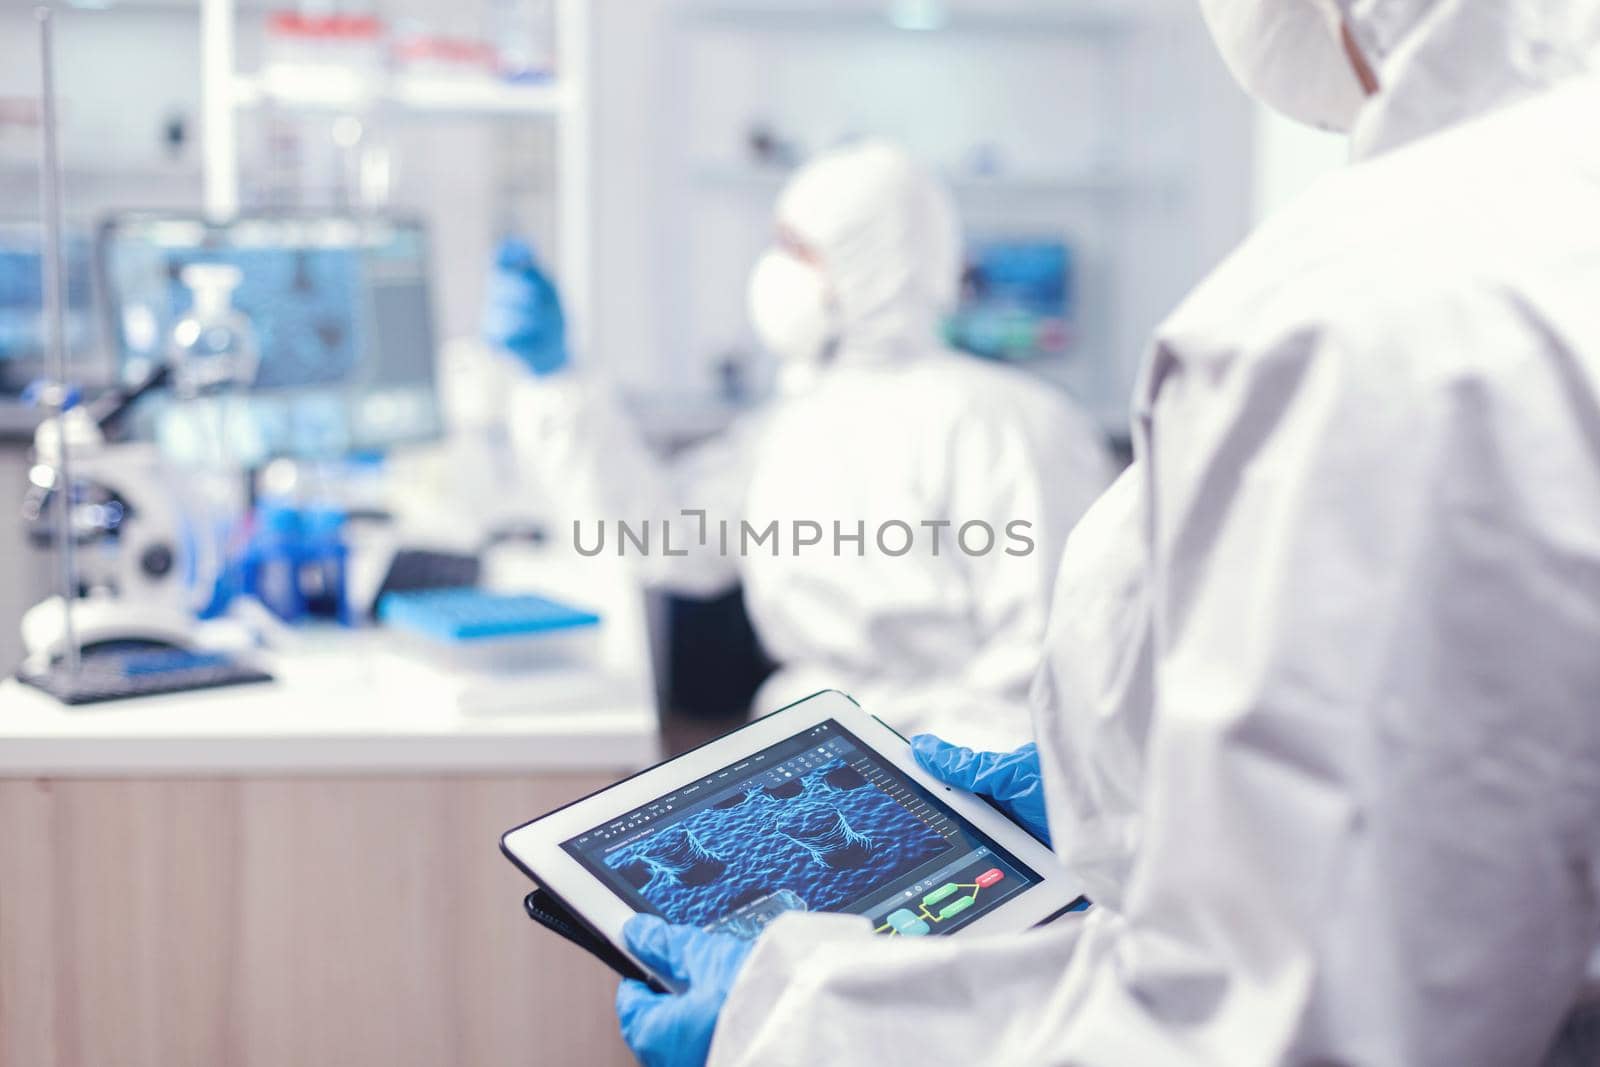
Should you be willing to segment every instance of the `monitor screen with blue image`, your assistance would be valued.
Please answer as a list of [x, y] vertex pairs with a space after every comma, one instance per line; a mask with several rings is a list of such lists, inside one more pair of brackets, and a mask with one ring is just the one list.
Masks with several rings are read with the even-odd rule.
[[[44, 314], [42, 228], [36, 221], [0, 222], [0, 392], [19, 393], [30, 381], [48, 374]], [[93, 355], [96, 336], [92, 274], [92, 241], [85, 233], [68, 231], [63, 243], [64, 261], [63, 317], [64, 339], [74, 381], [82, 382], [98, 369], [87, 364]]]
[[968, 245], [959, 306], [946, 322], [946, 338], [954, 347], [994, 360], [1021, 361], [1065, 353], [1072, 342], [1074, 263], [1071, 247], [1054, 237], [975, 238]]
[[[184, 268], [199, 262], [235, 266], [241, 275], [231, 303], [248, 318], [259, 356], [255, 377], [239, 394], [217, 402], [217, 420], [224, 425], [230, 458], [251, 466], [275, 457], [330, 458], [437, 438], [441, 429], [435, 374], [435, 338], [431, 314], [426, 234], [418, 223], [403, 219], [336, 216], [258, 216], [217, 223], [177, 216], [131, 214], [114, 217], [101, 228], [100, 257], [120, 377], [125, 385], [136, 385], [169, 356], [173, 328], [189, 309], [193, 297], [183, 278]], [[162, 428], [188, 415], [160, 391], [142, 402], [131, 423], [139, 435], [162, 439]]]

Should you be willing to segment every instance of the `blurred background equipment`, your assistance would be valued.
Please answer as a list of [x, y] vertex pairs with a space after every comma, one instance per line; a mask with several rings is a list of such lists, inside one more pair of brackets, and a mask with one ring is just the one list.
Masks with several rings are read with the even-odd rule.
[[[128, 558], [121, 545], [124, 523], [132, 514], [125, 497], [107, 484], [81, 477], [72, 456], [81, 445], [97, 451], [105, 421], [87, 417], [67, 354], [66, 319], [68, 274], [58, 133], [53, 11], [43, 7], [36, 10], [40, 67], [40, 212], [42, 219], [40, 344], [49, 376], [30, 391], [50, 410], [35, 440], [39, 460], [29, 478], [42, 497], [30, 493], [23, 506], [37, 505], [34, 532], [49, 532], [46, 544], [53, 547], [59, 591], [23, 618], [23, 634], [30, 654], [17, 677], [69, 705], [267, 680], [269, 676], [221, 652], [197, 660], [190, 649], [150, 626], [165, 608], [159, 595], [152, 604], [140, 595], [153, 592], [142, 579], [166, 579], [173, 560], [169, 547], [158, 543], [140, 552], [137, 570], [101, 575], [99, 603], [111, 608], [84, 620], [76, 610], [97, 592], [84, 585], [79, 548], [99, 547], [114, 560]], [[247, 368], [253, 372], [253, 343], [246, 323], [230, 318], [220, 278], [194, 275], [198, 310], [178, 324], [171, 367], [191, 386], [189, 393], [232, 386]], [[128, 627], [131, 607], [139, 612], [141, 621]]]
[[[1225, 75], [1188, 0], [824, 0], [465, 0], [375, 0], [263, 7], [230, 0], [145, 0], [58, 8], [68, 266], [66, 331], [75, 379], [89, 387], [133, 379], [159, 324], [105, 313], [134, 299], [168, 316], [182, 307], [182, 282], [139, 273], [168, 253], [131, 219], [210, 220], [210, 239], [232, 240], [226, 220], [275, 214], [411, 218], [426, 228], [434, 349], [410, 354], [437, 361], [450, 341], [475, 334], [491, 252], [508, 235], [539, 247], [565, 300], [574, 356], [619, 384], [653, 442], [670, 451], [713, 432], [771, 389], [774, 369], [744, 320], [743, 279], [770, 231], [770, 200], [792, 167], [817, 150], [855, 136], [888, 135], [932, 163], [955, 185], [970, 244], [967, 300], [947, 328], [954, 344], [1016, 362], [1065, 386], [1117, 436], [1143, 339], [1158, 317], [1267, 209], [1335, 160], [1338, 139], [1298, 133], [1252, 111]], [[348, 275], [320, 256], [259, 251], [231, 300], [257, 327], [264, 388], [234, 405], [261, 455], [331, 452], [367, 433], [358, 401], [315, 389], [317, 375], [335, 375], [382, 316], [366, 308], [338, 321]], [[39, 109], [25, 6], [0, 9], [0, 200], [25, 206], [35, 198]], [[0, 389], [16, 391], [38, 375], [36, 232], [24, 213], [0, 228]], [[0, 404], [0, 489], [24, 492], [35, 412]], [[299, 295], [297, 327], [314, 339], [315, 366], [281, 357], [279, 315], [261, 303], [265, 289]], [[27, 573], [0, 592], [0, 662], [17, 658], [13, 619], [44, 593]], [[379, 437], [430, 421], [421, 401], [384, 412]], [[451, 460], [455, 478], [502, 485], [514, 472]], [[100, 272], [90, 268], [100, 220], [123, 219]], [[273, 414], [297, 373], [305, 400], [292, 427]], [[154, 398], [140, 404], [136, 436], [153, 437]]]
[[946, 324], [947, 339], [954, 347], [988, 358], [1014, 362], [1064, 357], [1073, 342], [1072, 251], [1063, 241], [1048, 239], [976, 239], [968, 239], [960, 305]]
[[180, 267], [177, 274], [187, 292], [187, 306], [172, 327], [166, 356], [173, 393], [188, 401], [224, 389], [252, 387], [256, 382], [260, 361], [259, 344], [251, 320], [234, 305], [234, 294], [244, 277], [240, 268], [229, 263], [196, 261]]
[[[43, 274], [39, 226], [14, 220], [0, 223], [0, 397], [17, 394], [45, 373], [46, 354], [40, 310], [43, 304], [41, 281]], [[64, 236], [65, 271], [64, 341], [70, 368], [86, 366], [98, 339], [92, 279], [92, 241], [82, 233], [70, 231]]]
[[[710, 394], [729, 350], [751, 351], [753, 380], [769, 373], [736, 306], [724, 299], [762, 244], [772, 196], [797, 161], [844, 140], [889, 136], [938, 169], [955, 190], [971, 250], [969, 301], [948, 327], [951, 341], [984, 356], [1019, 362], [1070, 391], [1113, 435], [1123, 432], [1133, 377], [1147, 331], [1248, 224], [1251, 115], [1213, 54], [1193, 6], [1176, 0], [1136, 0], [1130, 3], [942, 0], [801, 3], [779, 0], [684, 0], [648, 16], [662, 35], [660, 125], [674, 132], [651, 143], [657, 172], [676, 176], [655, 194], [659, 217], [669, 222], [655, 254], [682, 256], [683, 270], [661, 275], [662, 293], [643, 315], [665, 352], [633, 371], [659, 389], [681, 382]], [[597, 331], [630, 332], [630, 324], [606, 321]], [[636, 344], [616, 344], [608, 350], [637, 352]], [[610, 39], [601, 13], [596, 36]]]
[[[431, 292], [432, 350], [397, 339], [393, 360], [441, 361], [449, 342], [475, 334], [491, 252], [509, 235], [538, 246], [565, 301], [574, 360], [597, 367], [621, 388], [653, 443], [669, 451], [702, 438], [769, 393], [775, 369], [745, 322], [742, 282], [769, 232], [771, 198], [791, 169], [813, 152], [851, 137], [888, 135], [933, 164], [955, 185], [970, 244], [967, 299], [947, 327], [953, 344], [1026, 366], [1069, 389], [1117, 437], [1147, 330], [1259, 214], [1337, 159], [1338, 143], [1254, 113], [1225, 75], [1188, 0], [824, 0], [465, 0], [366, 0], [262, 7], [230, 0], [144, 0], [58, 8], [68, 268], [66, 332], [75, 380], [89, 388], [136, 379], [149, 342], [183, 305], [182, 281], [156, 272], [176, 254], [149, 226], [210, 218], [204, 239], [232, 245], [243, 276], [231, 302], [259, 331], [262, 387], [232, 406], [259, 456], [330, 453], [431, 421], [420, 394], [389, 409], [316, 384], [338, 375], [388, 317], [345, 297], [354, 272], [327, 256], [250, 247], [227, 220], [279, 214], [415, 219], [428, 235], [427, 260], [411, 262]], [[36, 198], [37, 71], [22, 6], [0, 9], [0, 201], [24, 206]], [[20, 213], [0, 227], [0, 391], [17, 391], [38, 376], [36, 228]], [[0, 490], [24, 493], [36, 412], [0, 405]], [[489, 410], [474, 461], [441, 463], [434, 480], [507, 484]], [[13, 619], [46, 592], [28, 572], [0, 591], [0, 663], [18, 657]], [[471, 379], [452, 370], [437, 424], [454, 427], [451, 392]], [[152, 439], [155, 397], [139, 404], [134, 436]], [[280, 340], [296, 329], [315, 343], [288, 356]], [[304, 397], [290, 426], [278, 414], [289, 395]], [[0, 536], [7, 558], [22, 558], [15, 529]], [[142, 302], [152, 316], [106, 313]]]

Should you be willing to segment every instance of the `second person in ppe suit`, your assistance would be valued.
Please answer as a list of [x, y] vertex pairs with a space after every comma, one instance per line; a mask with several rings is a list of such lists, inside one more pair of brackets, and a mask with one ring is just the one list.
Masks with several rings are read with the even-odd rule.
[[[948, 351], [940, 341], [941, 317], [954, 305], [961, 268], [959, 226], [946, 190], [903, 151], [879, 141], [825, 153], [798, 172], [778, 199], [775, 242], [753, 271], [747, 302], [758, 336], [781, 359], [779, 398], [722, 437], [667, 464], [648, 451], [609, 390], [570, 369], [540, 376], [519, 387], [509, 418], [518, 454], [534, 466], [541, 486], [593, 539], [596, 520], [671, 521], [677, 556], [631, 554], [647, 582], [691, 595], [713, 594], [741, 582], [755, 631], [780, 668], [757, 695], [754, 711], [766, 712], [827, 687], [842, 689], [905, 732], [934, 728], [976, 744], [1011, 747], [1029, 736], [1022, 700], [1042, 646], [1051, 574], [1070, 527], [1110, 481], [1109, 460], [1096, 427], [1059, 390], [1016, 371]], [[529, 314], [552, 300], [512, 269], [497, 276], [488, 319], [490, 338], [540, 370], [553, 370], [549, 343], [524, 327]], [[777, 522], [778, 540], [740, 545], [740, 521], [760, 531]], [[821, 539], [810, 546], [789, 543], [797, 522]], [[733, 536], [724, 550], [718, 522], [732, 524]]]
[[[1592, 961], [1600, 929], [1600, 219], [1600, 0], [1208, 0], [1203, 6], [1226, 59], [1249, 88], [1294, 116], [1351, 128], [1354, 162], [1254, 232], [1157, 330], [1135, 402], [1135, 464], [1081, 522], [1066, 550], [1035, 707], [1038, 747], [1005, 766], [924, 738], [917, 755], [946, 781], [1000, 796], [1036, 824], [1040, 782], [1054, 848], [1087, 885], [1095, 910], [1022, 935], [884, 940], [854, 916], [784, 915], [739, 959], [708, 935], [641, 916], [629, 927], [642, 955], [686, 981], [682, 998], [625, 985], [618, 999], [625, 1037], [652, 1063], [690, 1065], [708, 1046], [714, 1067], [889, 1067], [932, 1064], [1469, 1067], [1599, 1063]], [[722, 1011], [694, 1011], [699, 959], [722, 960], [705, 987]]]

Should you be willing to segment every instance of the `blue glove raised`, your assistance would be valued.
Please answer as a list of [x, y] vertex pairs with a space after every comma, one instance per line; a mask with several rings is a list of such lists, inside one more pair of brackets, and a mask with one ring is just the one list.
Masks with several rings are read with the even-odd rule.
[[482, 333], [486, 342], [510, 352], [539, 376], [553, 373], [567, 364], [564, 314], [554, 285], [541, 269], [531, 248], [521, 240], [507, 239], [500, 245], [489, 281], [482, 321]]
[[701, 1067], [707, 1059], [717, 1019], [725, 999], [754, 943], [728, 934], [712, 934], [692, 926], [670, 924], [653, 915], [638, 914], [629, 919], [623, 930], [628, 950], [653, 971], [687, 987], [682, 994], [657, 993], [640, 980], [623, 980], [617, 994], [616, 1005], [623, 1039], [644, 1067]]
[[1012, 818], [1043, 843], [1050, 844], [1044, 788], [1036, 744], [1030, 742], [1009, 753], [978, 752], [946, 742], [932, 734], [919, 734], [910, 739], [913, 753], [919, 764], [943, 782], [970, 793], [991, 798]]

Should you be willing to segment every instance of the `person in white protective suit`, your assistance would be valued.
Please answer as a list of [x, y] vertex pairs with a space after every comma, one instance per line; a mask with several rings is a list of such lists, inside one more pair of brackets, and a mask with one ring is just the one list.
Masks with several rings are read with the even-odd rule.
[[[579, 546], [618, 552], [617, 520], [656, 525], [648, 556], [629, 543], [626, 556], [656, 586], [697, 596], [722, 592], [741, 580], [754, 631], [781, 669], [759, 691], [752, 709], [762, 714], [827, 687], [842, 689], [903, 730], [935, 728], [1009, 748], [1029, 736], [1025, 695], [1043, 643], [1050, 579], [1070, 528], [1114, 474], [1098, 429], [1059, 389], [1017, 371], [949, 351], [940, 342], [941, 316], [953, 306], [962, 267], [957, 214], [943, 186], [899, 148], [871, 140], [823, 154], [797, 172], [777, 201], [777, 241], [753, 269], [748, 297], [753, 326], [781, 361], [781, 396], [720, 438], [666, 465], [645, 447], [611, 391], [572, 371], [529, 378], [515, 393], [509, 421], [517, 454], [534, 465], [538, 483], [576, 519]], [[517, 329], [531, 314], [528, 287], [502, 273], [492, 294], [487, 333], [505, 349], [537, 351]], [[665, 545], [659, 522], [673, 522]], [[776, 521], [775, 535], [755, 540]]]
[[[1248, 89], [1297, 118], [1350, 129], [1353, 162], [1261, 227], [1157, 329], [1134, 402], [1135, 462], [1072, 534], [1057, 587], [1046, 664], [1034, 692], [1039, 765], [1054, 848], [1088, 886], [1095, 908], [1025, 935], [879, 939], [855, 916], [783, 915], [744, 958], [721, 938], [636, 917], [629, 941], [685, 980], [689, 993], [666, 997], [626, 984], [618, 995], [624, 1035], [648, 1063], [687, 1064], [709, 1044], [714, 1067], [972, 1064], [1458, 1067], [1600, 1063], [1600, 1017], [1590, 964], [1600, 933], [1600, 0], [1207, 0], [1202, 7], [1226, 59]], [[971, 755], [924, 738], [916, 749], [937, 772], [1014, 802], [1014, 782], [973, 781]], [[662, 1058], [664, 1032], [691, 1053]]]

